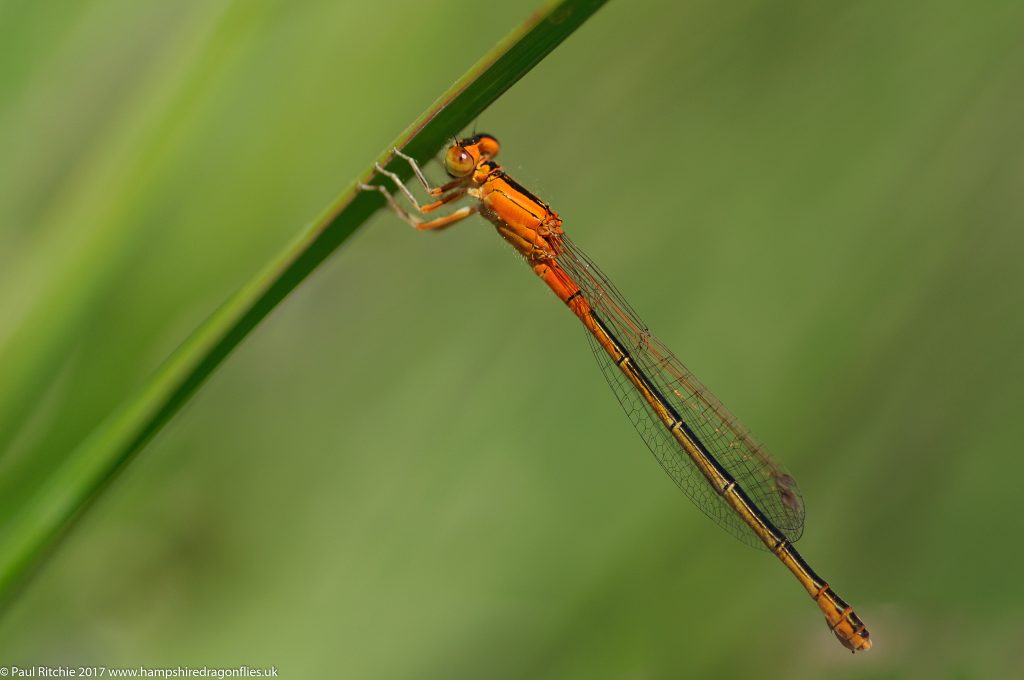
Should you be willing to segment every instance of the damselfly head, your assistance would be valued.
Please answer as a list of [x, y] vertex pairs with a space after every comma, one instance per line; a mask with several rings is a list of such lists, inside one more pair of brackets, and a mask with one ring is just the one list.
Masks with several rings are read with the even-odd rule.
[[497, 139], [490, 135], [481, 133], [462, 140], [455, 141], [446, 153], [444, 163], [446, 171], [453, 177], [465, 177], [471, 174], [479, 164], [496, 156], [500, 149], [500, 145]]

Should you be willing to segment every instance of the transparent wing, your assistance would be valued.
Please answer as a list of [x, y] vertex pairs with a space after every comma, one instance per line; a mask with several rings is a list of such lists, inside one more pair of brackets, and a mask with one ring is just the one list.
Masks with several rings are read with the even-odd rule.
[[[558, 262], [580, 287], [595, 313], [632, 357], [667, 403], [671, 404], [709, 452], [730, 474], [765, 516], [791, 541], [795, 542], [802, 535], [805, 515], [803, 502], [794, 479], [749, 433], [746, 429], [645, 326], [609, 280], [577, 246], [564, 236]], [[625, 412], [662, 467], [681, 489], [702, 511], [743, 542], [764, 549], [764, 544], [711, 486], [655, 413], [597, 341], [588, 332], [588, 338], [603, 373]]]

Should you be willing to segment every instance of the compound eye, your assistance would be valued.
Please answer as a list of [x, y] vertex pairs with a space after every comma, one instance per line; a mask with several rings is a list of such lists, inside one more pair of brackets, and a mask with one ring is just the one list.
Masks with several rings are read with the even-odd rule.
[[494, 157], [500, 152], [500, 145], [497, 139], [489, 135], [483, 134], [479, 136], [478, 146], [481, 152], [482, 156], [489, 159]]
[[463, 177], [472, 173], [476, 166], [476, 160], [464, 147], [458, 146], [453, 146], [448, 151], [445, 160], [445, 165], [448, 172], [454, 177]]

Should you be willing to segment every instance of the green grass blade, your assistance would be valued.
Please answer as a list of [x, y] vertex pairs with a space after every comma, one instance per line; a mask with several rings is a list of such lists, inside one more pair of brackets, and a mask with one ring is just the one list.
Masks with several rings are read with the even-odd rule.
[[[202, 324], [162, 365], [136, 395], [127, 400], [62, 462], [33, 492], [27, 502], [5, 519], [0, 534], [0, 597], [6, 598], [45, 551], [118, 472], [167, 422], [248, 333], [384, 203], [379, 194], [357, 191], [356, 182], [370, 179], [374, 172], [372, 165], [294, 241]], [[603, 4], [603, 0], [566, 0], [549, 4], [489, 52], [433, 104], [388, 147], [397, 146], [420, 160], [428, 159], [577, 28]], [[406, 177], [412, 173], [405, 163], [395, 163], [392, 169]]]

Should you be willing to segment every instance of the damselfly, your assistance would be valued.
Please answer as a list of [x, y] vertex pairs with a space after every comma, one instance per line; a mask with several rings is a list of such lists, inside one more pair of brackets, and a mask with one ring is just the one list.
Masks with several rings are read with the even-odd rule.
[[380, 192], [400, 218], [420, 230], [440, 230], [479, 212], [524, 257], [533, 270], [583, 323], [602, 371], [619, 402], [662, 467], [689, 498], [712, 519], [743, 542], [772, 551], [796, 577], [822, 610], [830, 629], [844, 646], [854, 652], [871, 648], [868, 630], [853, 610], [808, 565], [792, 545], [803, 532], [804, 506], [795, 481], [737, 420], [649, 330], [600, 269], [564, 234], [561, 219], [548, 205], [510, 178], [493, 159], [501, 148], [492, 135], [478, 134], [452, 143], [443, 161], [451, 182], [433, 188], [413, 158], [396, 149], [394, 153], [408, 161], [421, 184], [435, 200], [422, 206], [397, 175], [377, 164], [378, 172], [392, 180], [419, 213], [426, 214], [466, 196], [476, 201], [444, 216], [426, 220], [405, 210], [384, 186], [362, 184], [361, 189]]

